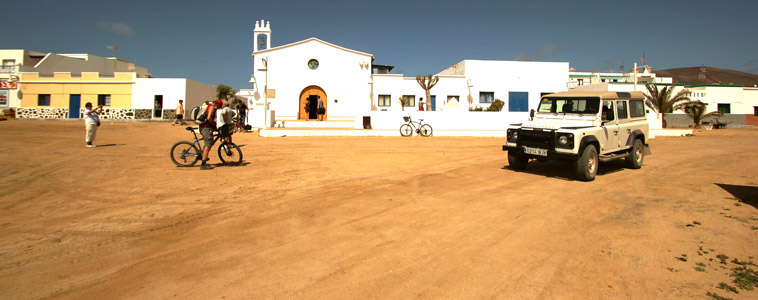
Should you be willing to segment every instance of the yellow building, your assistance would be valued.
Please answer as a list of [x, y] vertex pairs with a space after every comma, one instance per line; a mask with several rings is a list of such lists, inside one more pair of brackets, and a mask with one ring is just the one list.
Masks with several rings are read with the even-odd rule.
[[121, 119], [125, 117], [128, 112], [132, 111], [133, 95], [136, 73], [116, 73], [112, 76], [102, 75], [95, 73], [82, 72], [80, 77], [67, 72], [57, 72], [50, 76], [43, 76], [37, 73], [21, 73], [20, 78], [21, 99], [17, 114], [17, 118], [79, 118], [85, 104], [91, 102], [94, 106], [103, 105], [107, 110], [102, 117], [106, 119], [110, 118]]
[[105, 111], [99, 116], [103, 119], [146, 119], [169, 120], [175, 118], [175, 109], [179, 100], [184, 100], [185, 111], [189, 111], [192, 107], [200, 105], [203, 101], [212, 100], [215, 94], [215, 86], [197, 82], [182, 78], [140, 78], [137, 72], [116, 72], [112, 75], [106, 75], [94, 72], [84, 72], [77, 74], [66, 72], [57, 72], [47, 76], [34, 72], [21, 72], [19, 81], [20, 97], [16, 114], [16, 118], [49, 119], [77, 119], [81, 117], [86, 103], [92, 103], [94, 107], [102, 105]]

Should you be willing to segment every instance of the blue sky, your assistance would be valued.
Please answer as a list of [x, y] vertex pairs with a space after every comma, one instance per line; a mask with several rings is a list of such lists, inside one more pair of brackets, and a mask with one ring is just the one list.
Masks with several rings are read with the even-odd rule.
[[313, 37], [348, 48], [373, 54], [376, 64], [395, 65], [394, 72], [410, 76], [438, 72], [464, 59], [558, 61], [567, 62], [578, 71], [617, 71], [623, 59], [627, 70], [645, 54], [648, 63], [656, 69], [698, 66], [702, 65], [758, 73], [758, 17], [758, 1], [592, 1], [218, 1], [49, 1], [26, 0], [3, 3], [3, 29], [0, 35], [0, 48], [60, 53], [87, 53], [103, 56], [113, 56], [109, 44], [117, 47], [117, 55], [147, 68], [156, 77], [182, 77], [210, 84], [224, 83], [237, 89], [250, 87], [248, 81], [252, 72], [253, 29], [256, 20], [264, 19], [271, 22], [273, 47]]

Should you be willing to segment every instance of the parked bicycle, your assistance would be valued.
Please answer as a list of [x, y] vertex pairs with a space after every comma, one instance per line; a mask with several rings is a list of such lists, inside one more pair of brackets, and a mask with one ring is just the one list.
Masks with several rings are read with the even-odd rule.
[[[198, 138], [195, 127], [186, 127], [186, 130], [191, 131], [194, 137], [194, 142], [186, 141], [181, 141], [174, 144], [171, 148], [170, 155], [173, 162], [180, 167], [189, 167], [194, 166], [201, 157], [202, 149], [201, 143], [202, 137]], [[223, 164], [237, 165], [241, 164], [243, 156], [239, 147], [232, 142], [224, 141], [218, 146], [218, 155]], [[220, 137], [217, 132], [214, 132], [214, 138], [211, 144], [211, 147], [218, 141]]]
[[407, 137], [412, 135], [414, 131], [421, 136], [428, 137], [432, 135], [432, 127], [428, 124], [424, 124], [422, 123], [424, 119], [421, 119], [417, 122], [412, 121], [411, 116], [404, 116], [403, 120], [408, 123], [401, 125], [400, 130], [401, 136]]

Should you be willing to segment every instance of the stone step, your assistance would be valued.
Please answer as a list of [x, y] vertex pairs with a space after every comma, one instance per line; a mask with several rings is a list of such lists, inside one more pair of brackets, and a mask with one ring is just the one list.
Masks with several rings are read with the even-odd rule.
[[276, 121], [276, 127], [283, 128], [344, 128], [355, 129], [355, 121], [325, 121], [311, 120], [307, 121], [303, 120], [298, 120], [294, 121]]

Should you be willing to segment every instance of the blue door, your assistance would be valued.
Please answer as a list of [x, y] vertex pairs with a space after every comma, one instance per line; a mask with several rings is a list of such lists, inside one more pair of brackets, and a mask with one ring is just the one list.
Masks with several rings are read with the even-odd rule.
[[71, 96], [70, 94], [69, 109], [69, 118], [77, 119], [81, 116], [80, 115], [81, 95], [77, 94], [72, 94]]
[[431, 111], [436, 111], [436, 95], [432, 95], [430, 96], [431, 106]]

